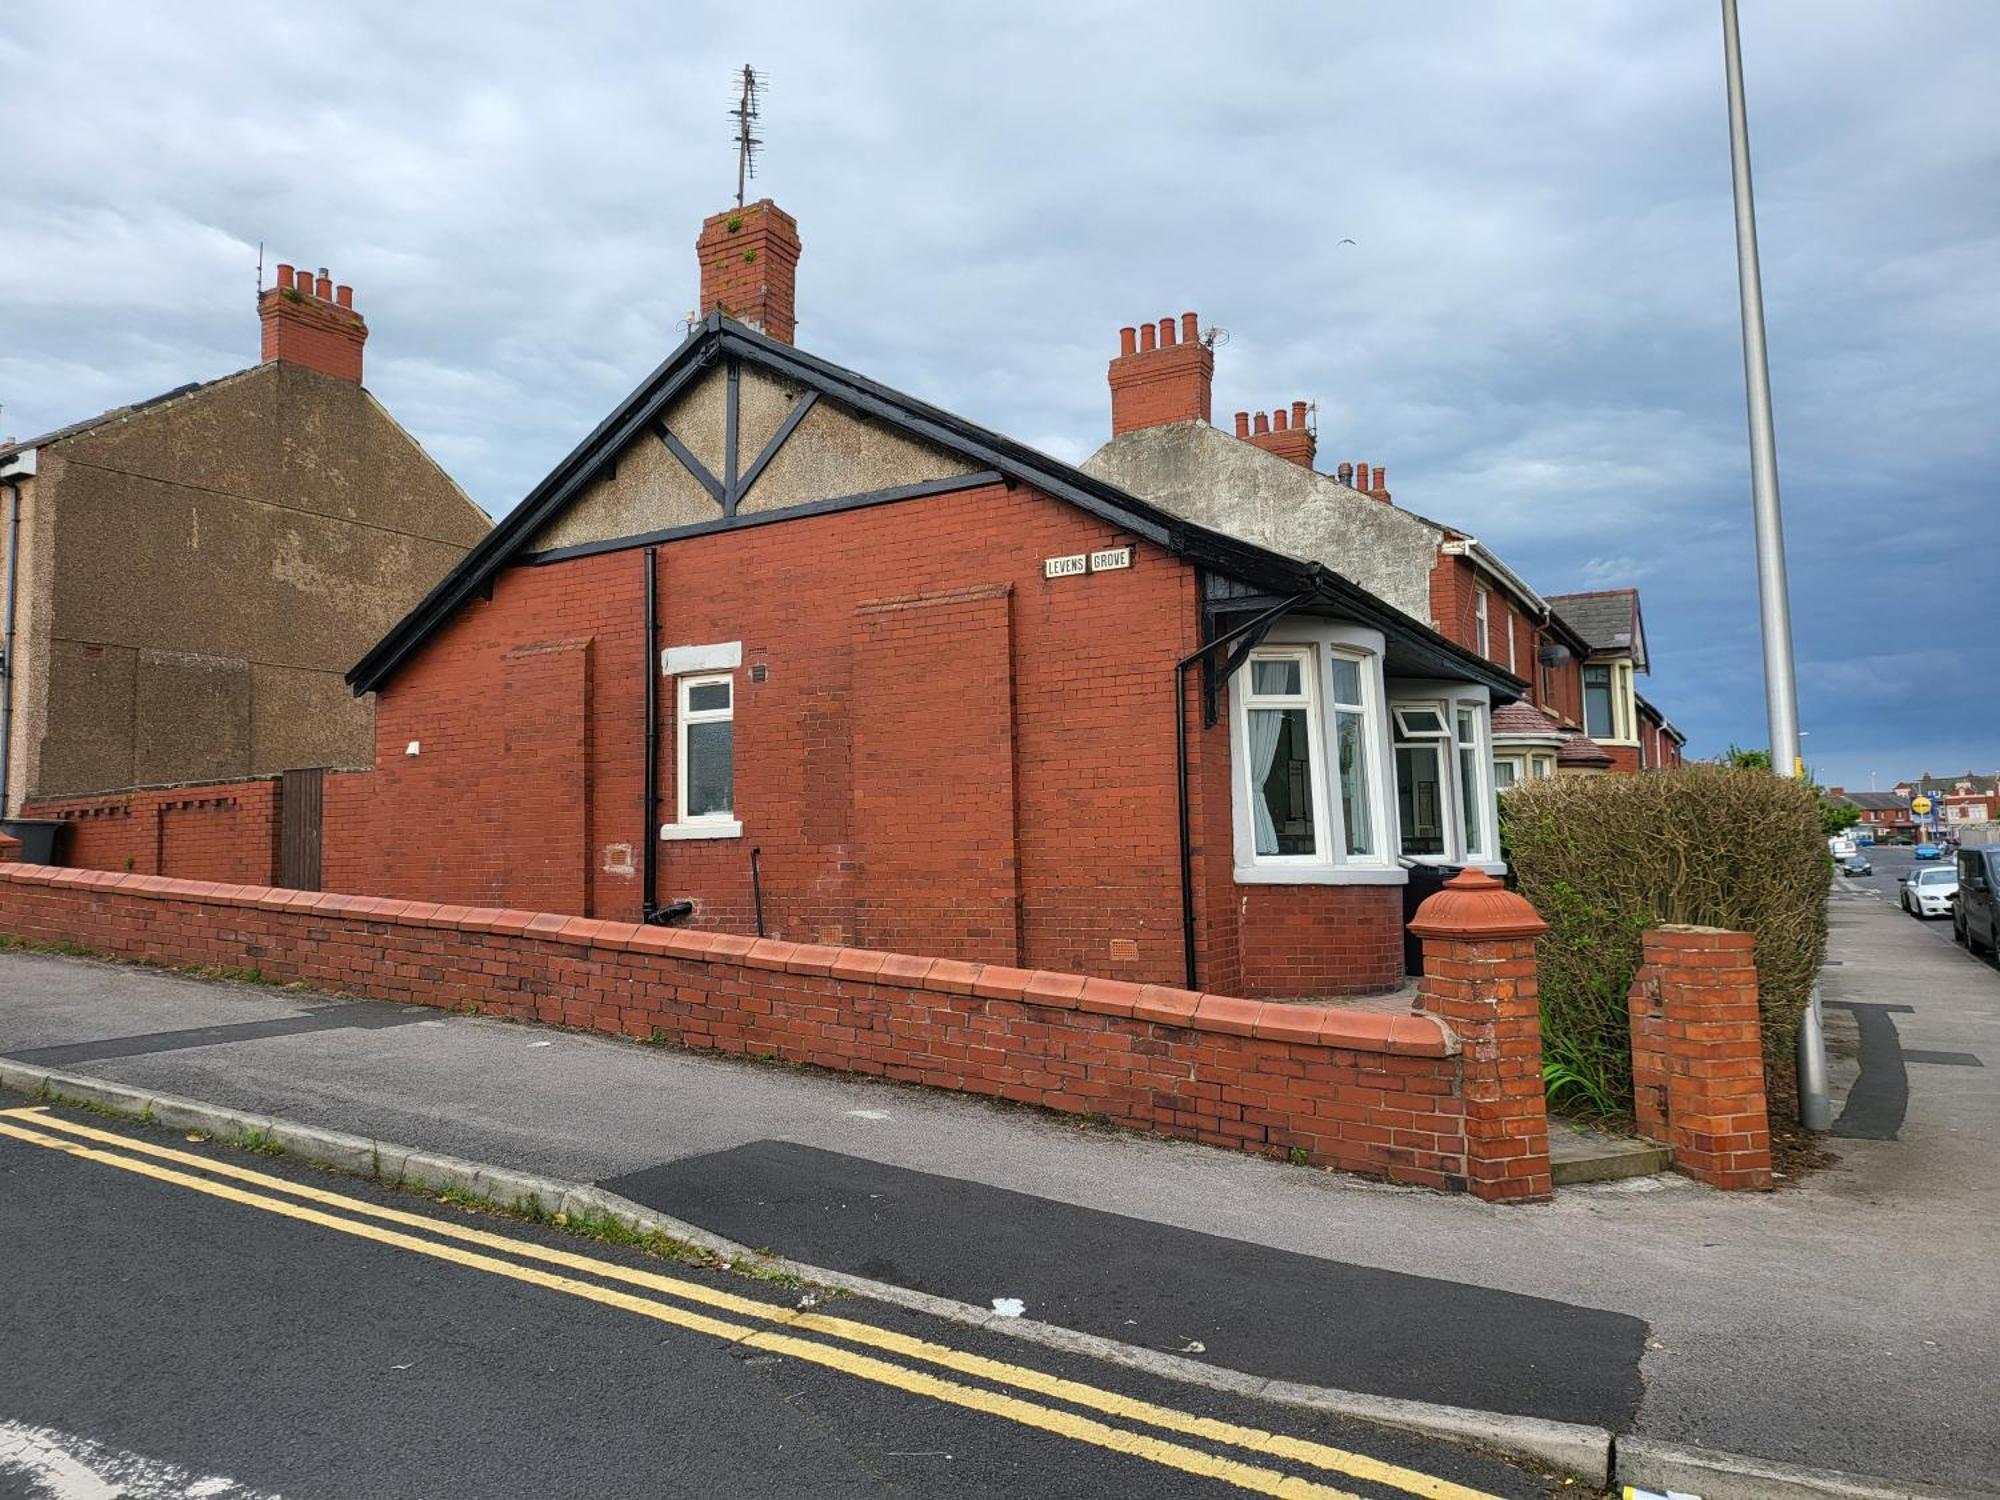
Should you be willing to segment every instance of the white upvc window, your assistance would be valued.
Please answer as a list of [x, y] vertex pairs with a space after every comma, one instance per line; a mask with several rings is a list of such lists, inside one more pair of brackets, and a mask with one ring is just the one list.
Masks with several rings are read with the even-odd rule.
[[1475, 585], [1475, 619], [1477, 650], [1481, 657], [1491, 660], [1489, 620], [1489, 591], [1482, 585]]
[[1443, 703], [1399, 705], [1394, 709], [1397, 805], [1402, 854], [1415, 859], [1444, 859], [1450, 854], [1454, 775], [1449, 747], [1450, 732]]
[[1483, 751], [1482, 716], [1475, 706], [1462, 701], [1454, 704], [1454, 734], [1458, 763], [1458, 787], [1463, 853], [1467, 859], [1475, 861], [1491, 857], [1491, 852], [1486, 846], [1486, 808], [1490, 794], [1480, 768], [1491, 763]]
[[1391, 705], [1398, 850], [1405, 859], [1428, 863], [1467, 864], [1499, 868], [1496, 786], [1511, 785], [1533, 773], [1532, 760], [1510, 755], [1498, 764], [1492, 750], [1488, 697], [1484, 690], [1455, 682], [1405, 680], [1391, 684], [1397, 695]]
[[1518, 628], [1515, 615], [1511, 609], [1503, 609], [1503, 623], [1506, 640], [1506, 665], [1509, 672], [1518, 675], [1516, 653]]
[[676, 821], [660, 830], [663, 838], [735, 837], [742, 833], [734, 805], [734, 676], [728, 672], [690, 674], [676, 677]]
[[1386, 734], [1380, 671], [1380, 638], [1373, 631], [1321, 622], [1296, 622], [1294, 629], [1317, 638], [1307, 642], [1262, 645], [1253, 651], [1231, 681], [1237, 880], [1244, 883], [1399, 883], [1405, 877], [1392, 858], [1393, 839], [1384, 796]]

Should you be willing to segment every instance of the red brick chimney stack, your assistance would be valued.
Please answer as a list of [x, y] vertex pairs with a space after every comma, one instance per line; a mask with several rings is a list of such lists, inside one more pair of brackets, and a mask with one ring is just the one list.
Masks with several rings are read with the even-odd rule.
[[717, 310], [786, 344], [794, 343], [796, 270], [801, 248], [796, 221], [768, 198], [714, 215], [704, 221], [696, 246], [700, 272], [700, 315]]
[[1110, 364], [1108, 373], [1112, 402], [1112, 435], [1168, 423], [1210, 419], [1214, 354], [1201, 338], [1197, 314], [1186, 311], [1177, 322], [1172, 317], [1120, 330], [1120, 353]]
[[263, 360], [290, 362], [338, 379], [361, 383], [367, 326], [353, 308], [352, 287], [335, 284], [324, 267], [315, 275], [309, 271], [297, 271], [290, 263], [277, 266], [277, 285], [262, 292], [258, 299]]
[[1316, 451], [1316, 437], [1308, 426], [1309, 403], [1299, 400], [1292, 403], [1289, 409], [1281, 407], [1269, 413], [1238, 412], [1235, 419], [1236, 435], [1269, 452], [1309, 469], [1313, 467]]

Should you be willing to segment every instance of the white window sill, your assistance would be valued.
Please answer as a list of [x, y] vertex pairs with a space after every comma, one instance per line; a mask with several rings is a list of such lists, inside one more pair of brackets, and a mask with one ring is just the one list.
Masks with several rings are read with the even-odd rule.
[[743, 829], [741, 821], [733, 820], [712, 819], [662, 825], [659, 836], [662, 840], [677, 841], [729, 839], [742, 837]]
[[1234, 873], [1235, 883], [1242, 885], [1282, 885], [1295, 886], [1318, 885], [1406, 885], [1409, 878], [1404, 868], [1355, 865], [1299, 864], [1236, 866]]

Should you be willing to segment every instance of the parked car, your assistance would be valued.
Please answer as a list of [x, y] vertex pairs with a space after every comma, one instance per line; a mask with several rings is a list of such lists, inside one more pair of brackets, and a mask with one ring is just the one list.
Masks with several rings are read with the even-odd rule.
[[1866, 857], [1856, 853], [1840, 861], [1840, 870], [1843, 875], [1849, 877], [1867, 876], [1872, 874], [1872, 865]]
[[1914, 859], [1920, 861], [1929, 861], [1941, 859], [1943, 851], [1937, 844], [1926, 841], [1916, 845], [1913, 854]]
[[1921, 919], [1951, 916], [1953, 900], [1958, 891], [1958, 873], [1952, 866], [1934, 866], [1926, 869], [1912, 870], [1904, 879], [1900, 900], [1904, 910]]
[[2000, 844], [1959, 849], [1957, 858], [1958, 894], [1953, 913], [1954, 937], [1972, 952], [1982, 949], [2000, 959]]

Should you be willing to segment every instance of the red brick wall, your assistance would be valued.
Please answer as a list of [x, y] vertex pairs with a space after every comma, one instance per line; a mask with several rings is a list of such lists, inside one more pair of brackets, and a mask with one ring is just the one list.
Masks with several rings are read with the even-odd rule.
[[[1106, 1116], [1126, 1126], [1255, 1152], [1305, 1155], [1313, 1162], [1446, 1189], [1467, 1186], [1467, 1096], [1487, 1093], [1490, 1076], [1465, 1077], [1450, 1033], [1434, 1019], [1273, 1004], [1067, 974], [544, 915], [11, 864], [0, 867], [0, 931], [31, 941], [69, 941], [115, 956], [169, 963], [258, 967], [266, 975], [399, 1002], [465, 1008], [738, 1054], [760, 1055]], [[1471, 1163], [1482, 1182], [1509, 1166]]]
[[[1582, 712], [1580, 663], [1574, 656], [1569, 660], [1543, 673], [1538, 667], [1535, 677], [1535, 703], [1567, 725], [1580, 726]], [[1539, 632], [1536, 641], [1537, 651], [1543, 641]]]
[[[1004, 584], [859, 608], [853, 670], [850, 831], [857, 853], [854, 929], [875, 947], [1010, 964], [1019, 960], [1021, 909], [1016, 852], [1009, 589]], [[948, 681], [950, 734], [940, 734], [940, 689]]]
[[1403, 980], [1402, 916], [1403, 889], [1399, 886], [1296, 886], [1252, 885], [1237, 888], [1242, 912], [1240, 984], [1245, 994], [1278, 997], [1354, 994], [1393, 989]]
[[[742, 642], [735, 692], [737, 839], [659, 842], [659, 900], [693, 899], [697, 930], [755, 932], [750, 852], [759, 852], [765, 931], [783, 938], [1009, 962], [1148, 982], [1183, 983], [1172, 664], [1195, 644], [1193, 570], [1079, 511], [1024, 489], [993, 488], [677, 541], [657, 553], [662, 646]], [[504, 570], [490, 600], [470, 602], [400, 672], [378, 698], [376, 770], [326, 777], [322, 886], [330, 891], [637, 919], [648, 825], [643, 803], [644, 549]], [[1198, 673], [1189, 673], [1189, 788], [1200, 984], [1263, 997], [1392, 989], [1400, 979], [1400, 895], [1377, 888], [1235, 886], [1227, 720], [1202, 727]], [[1044, 557], [1132, 543], [1131, 569], [1045, 580]], [[660, 682], [661, 819], [674, 817], [676, 757], [673, 683]], [[72, 863], [106, 869], [154, 869], [99, 840], [74, 852]], [[206, 863], [190, 873], [242, 880], [274, 878], [262, 865]]]
[[1619, 745], [1599, 741], [1600, 748], [1611, 757], [1612, 763], [1606, 770], [1611, 773], [1626, 774], [1634, 774], [1640, 769], [1638, 748], [1632, 745]]
[[1728, 1189], [1768, 1189], [1772, 1171], [1759, 1016], [1759, 996], [1753, 934], [1690, 926], [1664, 926], [1643, 934], [1643, 961], [1628, 994], [1634, 1073], [1636, 1120], [1641, 1134], [1672, 1145], [1676, 1169], [1712, 1186]]
[[268, 883], [278, 878], [280, 781], [274, 777], [241, 782], [201, 784], [47, 800], [24, 805], [21, 816], [65, 820], [58, 857], [71, 866], [208, 880]]
[[[1182, 980], [1172, 663], [1194, 646], [1194, 573], [1140, 542], [1131, 569], [1049, 581], [1043, 558], [1134, 542], [1101, 521], [1027, 490], [997, 487], [678, 541], [658, 554], [662, 645], [742, 641], [744, 666], [736, 672], [736, 807], [744, 838], [660, 843], [660, 899], [695, 899], [697, 929], [754, 931], [749, 851], [759, 849], [766, 930], [791, 939], [1007, 957], [1007, 905], [1014, 905], [1018, 963], [1175, 984]], [[632, 920], [641, 903], [644, 553], [634, 550], [504, 571], [490, 601], [467, 605], [380, 694], [376, 774], [328, 779], [325, 882], [329, 889], [476, 904], [545, 905]], [[509, 811], [576, 801], [573, 775], [498, 754], [510, 651], [553, 642], [589, 643], [586, 723], [554, 740], [583, 749], [587, 843], [571, 830], [516, 830]], [[1204, 985], [1238, 974], [1225, 722], [1202, 729], [1190, 673], [1190, 765]], [[582, 879], [588, 900], [578, 908], [517, 893], [522, 858], [540, 860], [536, 880]], [[674, 807], [673, 694], [662, 692], [662, 803]], [[1334, 897], [1327, 920], [1347, 918]]]

